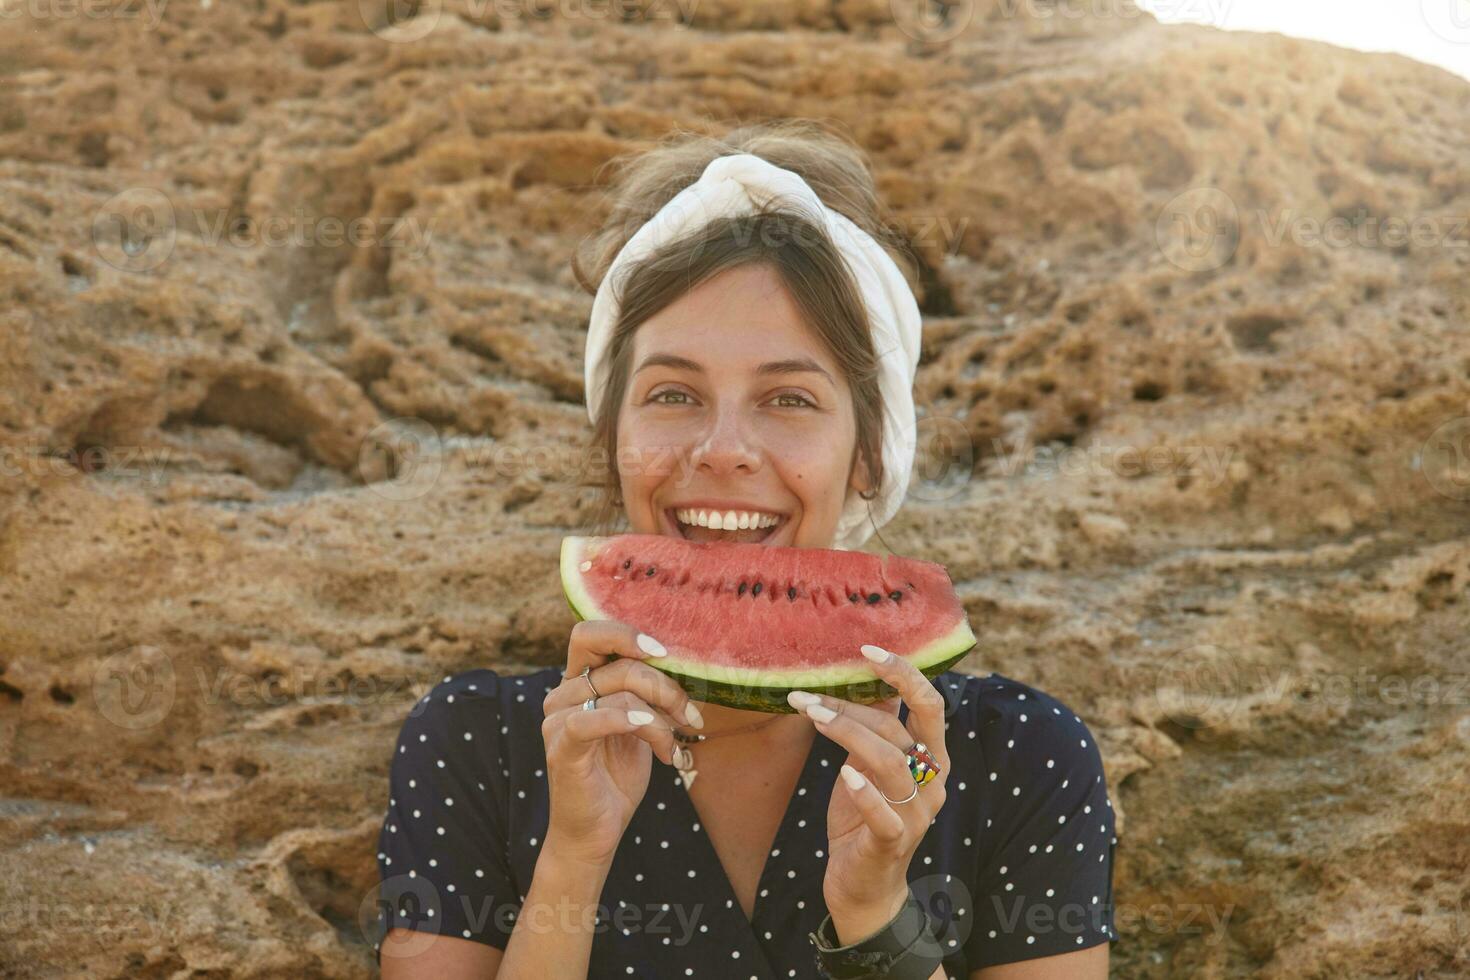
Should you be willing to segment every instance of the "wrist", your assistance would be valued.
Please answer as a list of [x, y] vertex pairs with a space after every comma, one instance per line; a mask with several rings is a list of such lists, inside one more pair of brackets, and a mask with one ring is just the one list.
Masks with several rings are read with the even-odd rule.
[[564, 870], [569, 873], [604, 880], [610, 869], [613, 859], [612, 855], [604, 854], [585, 848], [563, 838], [554, 831], [549, 831], [537, 859], [538, 870], [544, 865], [555, 870]]
[[[942, 968], [943, 951], [933, 931], [932, 924], [922, 904], [907, 891], [896, 913], [869, 935], [856, 934], [848, 941], [839, 936], [830, 910], [817, 930], [807, 937], [815, 948], [814, 958], [819, 976], [842, 980], [932, 980], [945, 975]], [[852, 918], [850, 913], [843, 913], [845, 928], [865, 929], [883, 913], [874, 912], [872, 920]]]
[[861, 941], [886, 927], [902, 909], [911, 894], [906, 884], [900, 892], [888, 894], [883, 900], [867, 902], [860, 906], [833, 905], [829, 903], [828, 908], [833, 930], [842, 945], [847, 945]]

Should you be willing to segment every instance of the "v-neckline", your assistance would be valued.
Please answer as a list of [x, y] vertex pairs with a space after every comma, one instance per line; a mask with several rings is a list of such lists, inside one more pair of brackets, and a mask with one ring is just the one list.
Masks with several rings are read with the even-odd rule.
[[[726, 898], [731, 899], [754, 942], [757, 921], [760, 917], [762, 892], [769, 887], [769, 877], [772, 873], [771, 850], [780, 848], [793, 833], [803, 787], [811, 794], [810, 784], [821, 761], [827, 759], [830, 776], [829, 786], [835, 784], [837, 765], [830, 757], [834, 751], [845, 751], [843, 746], [826, 736], [818, 729], [814, 729], [812, 739], [802, 766], [769, 848], [764, 853], [750, 918], [746, 919], [726, 870], [687, 789], [672, 765], [664, 768], [673, 774], [677, 790], [674, 794], [697, 830], [691, 831], [713, 866], [719, 870]], [[908, 715], [907, 704], [900, 702], [899, 723], [905, 725]]]
[[665, 770], [673, 775], [675, 806], [683, 809], [683, 816], [690, 820], [689, 826], [699, 828], [691, 831], [696, 839], [695, 847], [701, 850], [712, 868], [717, 869], [725, 899], [736, 912], [744, 935], [769, 969], [765, 947], [758, 937], [757, 924], [761, 919], [763, 910], [762, 892], [771, 890], [773, 869], [771, 850], [780, 850], [793, 834], [802, 809], [813, 792], [813, 782], [822, 759], [827, 759], [832, 749], [841, 747], [815, 729], [806, 756], [771, 843], [763, 855], [750, 918], [745, 916], [729, 876], [708, 833], [703, 820], [674, 768], [666, 765]]
[[[761, 891], [776, 892], [771, 850], [788, 849], [798, 829], [795, 824], [809, 799], [821, 796], [825, 815], [827, 795], [835, 784], [841, 757], [845, 757], [846, 749], [815, 729], [802, 767], [769, 848], [764, 853], [750, 918], [745, 916], [728, 875], [700, 816], [675, 768], [654, 759], [662, 771], [664, 795], [675, 798], [666, 804], [671, 810], [667, 820], [685, 820], [694, 838], [693, 846], [717, 874], [723, 896], [713, 896], [716, 906], [720, 897], [725, 898], [725, 906], [736, 912], [739, 950], [755, 957], [764, 969], [753, 971], [771, 978], [777, 976], [757, 926], [765, 914]], [[823, 759], [827, 761], [827, 774], [819, 787], [816, 782]], [[906, 703], [900, 703], [899, 723], [906, 722], [908, 712]], [[658, 803], [646, 795], [643, 806]], [[782, 928], [791, 928], [788, 920]]]

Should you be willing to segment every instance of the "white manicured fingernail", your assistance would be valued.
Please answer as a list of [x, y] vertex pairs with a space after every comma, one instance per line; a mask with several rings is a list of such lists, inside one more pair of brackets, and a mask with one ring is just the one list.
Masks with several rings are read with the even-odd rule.
[[809, 704], [805, 710], [809, 717], [818, 722], [823, 723], [831, 722], [836, 716], [836, 712], [820, 704]]
[[787, 696], [788, 703], [794, 708], [801, 710], [811, 705], [820, 703], [820, 697], [810, 692], [797, 690], [789, 692]]
[[660, 657], [666, 656], [667, 652], [665, 648], [660, 642], [648, 635], [643, 633], [639, 633], [636, 642], [639, 649], [649, 656]]
[[685, 711], [687, 721], [696, 728], [704, 728], [704, 721], [701, 714], [693, 702], [688, 702]]
[[887, 661], [891, 655], [888, 651], [874, 645], [869, 644], [865, 644], [860, 647], [860, 652], [872, 662], [881, 664]]
[[844, 763], [840, 769], [840, 773], [844, 781], [850, 790], [856, 791], [862, 788], [865, 784], [866, 780], [862, 774], [849, 765]]
[[629, 721], [633, 724], [640, 726], [650, 724], [655, 720], [655, 716], [648, 712], [636, 709], [630, 709], [627, 713]]

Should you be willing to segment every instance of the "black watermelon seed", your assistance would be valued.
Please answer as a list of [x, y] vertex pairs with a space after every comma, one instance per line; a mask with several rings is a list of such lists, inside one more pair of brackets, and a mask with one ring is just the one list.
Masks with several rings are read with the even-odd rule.
[[889, 594], [890, 598], [895, 601], [899, 601], [902, 597], [902, 592], [896, 590]]
[[752, 596], [758, 596], [762, 590], [763, 586], [761, 582], [757, 582], [752, 589]]
[[850, 602], [855, 603], [859, 601], [860, 597], [857, 593], [853, 593], [848, 596]]
[[646, 576], [651, 577], [656, 573], [656, 569], [654, 566], [650, 566], [646, 572]]
[[632, 563], [630, 558], [624, 561], [622, 568], [626, 569], [630, 568]]
[[882, 597], [881, 594], [875, 592], [868, 595], [867, 600], [869, 604], [875, 604], [880, 601]]
[[743, 595], [747, 588], [747, 583], [742, 581], [738, 586], [737, 595]]
[[795, 587], [789, 587], [787, 591], [788, 599], [794, 601], [797, 595], [797, 591]]

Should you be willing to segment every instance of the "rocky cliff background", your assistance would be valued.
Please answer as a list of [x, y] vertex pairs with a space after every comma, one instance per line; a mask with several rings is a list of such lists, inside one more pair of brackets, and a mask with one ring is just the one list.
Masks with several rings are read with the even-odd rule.
[[1452, 977], [1470, 973], [1470, 83], [1413, 62], [1269, 36], [1161, 26], [1129, 7], [994, 1], [951, 6], [948, 19], [875, 0], [383, 4], [379, 2], [10, 0], [0, 22], [0, 974], [19, 976], [368, 976], [374, 969], [358, 916], [370, 893], [392, 741], [417, 693], [448, 673], [489, 663], [511, 672], [560, 661], [571, 620], [552, 569], [560, 537], [589, 510], [573, 473], [585, 431], [579, 354], [590, 301], [571, 280], [569, 254], [599, 218], [598, 166], [677, 127], [713, 131], [767, 116], [821, 116], [854, 134], [923, 259], [925, 477], [884, 541], [949, 566], [981, 639], [964, 670], [1014, 675], [1063, 697], [1099, 735], [1121, 824], [1115, 977]]

